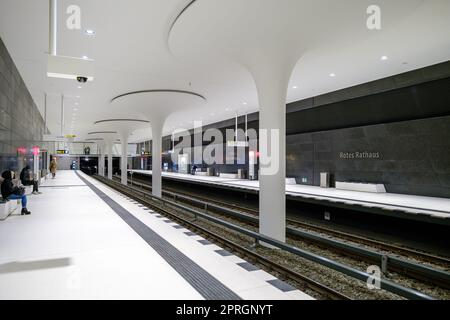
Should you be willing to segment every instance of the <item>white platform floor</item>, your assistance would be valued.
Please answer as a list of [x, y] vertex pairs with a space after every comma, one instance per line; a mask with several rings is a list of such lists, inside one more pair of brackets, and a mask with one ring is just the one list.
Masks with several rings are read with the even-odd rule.
[[[204, 299], [201, 295], [130, 227], [72, 171], [59, 171], [56, 179], [47, 180], [41, 189], [44, 194], [29, 197], [29, 208], [33, 213], [29, 216], [14, 215], [0, 223], [0, 299]], [[201, 237], [185, 235], [188, 230], [174, 228], [175, 223], [167, 222], [92, 178], [82, 175], [90, 182], [184, 254], [243, 299], [312, 299], [298, 290], [283, 291], [266, 281], [277, 279], [263, 270], [249, 271], [237, 264], [245, 261], [233, 255], [224, 257], [214, 251], [222, 249], [213, 244], [205, 245], [200, 243]]]
[[[450, 198], [443, 198], [429, 197], [388, 193], [373, 193], [354, 191], [340, 190], [333, 188], [322, 188], [314, 186], [298, 185], [286, 185], [286, 194], [296, 197], [311, 198], [320, 200], [372, 207], [390, 210], [398, 210], [413, 214], [424, 214], [439, 218], [450, 218]], [[163, 172], [163, 176], [169, 178], [183, 180], [189, 180], [208, 184], [212, 184], [248, 190], [259, 190], [259, 181], [224, 178], [212, 176], [202, 176], [182, 174], [181, 173]], [[142, 174], [151, 175], [151, 171], [147, 170], [129, 170]]]

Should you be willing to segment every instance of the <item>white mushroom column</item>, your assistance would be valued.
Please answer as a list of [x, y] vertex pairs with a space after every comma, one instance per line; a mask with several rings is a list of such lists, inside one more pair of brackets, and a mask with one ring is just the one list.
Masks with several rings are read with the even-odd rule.
[[96, 142], [99, 150], [99, 154], [97, 170], [97, 174], [101, 176], [104, 176], [104, 162], [105, 158], [104, 153], [105, 146], [104, 148], [104, 143], [103, 139], [99, 138], [90, 138], [92, 139], [87, 139], [87, 141], [91, 141]]
[[264, 69], [259, 69], [252, 72], [255, 79], [260, 107], [259, 112], [259, 150], [260, 154], [259, 169], [259, 182], [260, 186], [259, 199], [259, 212], [260, 220], [259, 229], [260, 233], [267, 235], [273, 238], [285, 242], [286, 217], [285, 210], [286, 205], [285, 201], [286, 153], [286, 93], [291, 71], [295, 63], [291, 61], [290, 65], [285, 59], [285, 65], [275, 64], [274, 61], [267, 61]]
[[99, 147], [100, 153], [98, 161], [98, 175], [103, 176], [104, 176], [104, 172], [103, 165], [102, 165], [104, 162], [103, 148], [101, 147]]
[[119, 137], [121, 142], [121, 160], [120, 164], [121, 170], [121, 182], [123, 185], [127, 185], [128, 181], [128, 170], [127, 166], [128, 160], [128, 143], [129, 133], [121, 132]]
[[158, 197], [162, 197], [162, 137], [163, 127], [165, 120], [161, 119], [153, 119], [152, 124], [152, 194]]
[[113, 140], [111, 139], [112, 140], [107, 140], [106, 143], [107, 147], [106, 147], [108, 158], [108, 167], [107, 178], [110, 180], [112, 180], [113, 174]]
[[359, 30], [363, 34], [365, 26], [361, 19], [365, 12], [364, 4], [359, 1], [353, 1], [354, 7], [344, 6], [338, 1], [300, 0], [210, 0], [191, 3], [176, 17], [171, 26], [168, 40], [170, 49], [177, 57], [196, 62], [200, 64], [205, 62], [219, 64], [233, 61], [245, 66], [255, 80], [259, 105], [259, 123], [260, 131], [259, 142], [260, 160], [259, 231], [263, 234], [280, 241], [285, 241], [285, 200], [286, 146], [285, 142], [286, 132], [286, 95], [291, 74], [297, 62], [307, 49], [319, 43], [323, 44], [330, 40], [335, 40], [337, 36], [349, 37], [349, 31]]
[[113, 145], [115, 141], [117, 134], [117, 132], [113, 131], [95, 131], [97, 132], [92, 132], [88, 133], [88, 135], [93, 136], [95, 136], [102, 139], [104, 143], [101, 147], [101, 155], [100, 160], [102, 168], [103, 167], [101, 171], [101, 175], [104, 176], [104, 158], [106, 154], [108, 157], [108, 179], [112, 180], [112, 176], [113, 156]]
[[112, 100], [112, 108], [118, 111], [125, 108], [132, 112], [140, 114], [150, 121], [152, 133], [152, 193], [154, 196], [161, 197], [162, 191], [162, 179], [161, 175], [162, 171], [161, 159], [162, 155], [162, 138], [164, 125], [167, 119], [173, 112], [189, 110], [200, 106], [206, 103], [206, 99], [202, 95], [192, 92], [179, 90], [161, 89], [153, 89], [123, 94], [117, 97]]
[[128, 177], [127, 166], [127, 162], [128, 142], [130, 134], [135, 130], [144, 126], [149, 126], [149, 121], [138, 119], [104, 119], [104, 120], [95, 121], [95, 125], [103, 129], [113, 129], [117, 131], [119, 138], [121, 142], [121, 182], [123, 185], [127, 185]]

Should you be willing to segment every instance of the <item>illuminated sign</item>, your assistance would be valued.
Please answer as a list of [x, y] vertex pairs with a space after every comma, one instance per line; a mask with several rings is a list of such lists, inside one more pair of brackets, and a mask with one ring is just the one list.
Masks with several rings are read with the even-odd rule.
[[17, 150], [18, 155], [25, 155], [27, 153], [27, 149], [24, 147], [18, 147]]
[[69, 154], [69, 150], [57, 150], [57, 154]]
[[40, 148], [37, 146], [36, 146], [32, 148], [32, 151], [33, 155], [39, 155], [40, 151]]

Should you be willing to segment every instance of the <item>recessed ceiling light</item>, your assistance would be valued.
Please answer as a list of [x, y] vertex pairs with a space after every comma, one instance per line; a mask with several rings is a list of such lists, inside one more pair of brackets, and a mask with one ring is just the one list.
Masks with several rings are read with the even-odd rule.
[[85, 29], [85, 34], [91, 36], [95, 35], [95, 31], [91, 29], [87, 29], [86, 31]]
[[81, 89], [83, 87], [79, 86], [78, 85], [78, 89]]
[[389, 59], [388, 58], [387, 56], [382, 56], [381, 59], [381, 61], [385, 61]]
[[230, 111], [231, 109], [230, 108], [226, 108], [225, 111]]
[[330, 73], [330, 75], [328, 76], [332, 77], [336, 77], [336, 74], [334, 73]]
[[82, 59], [87, 60], [89, 59], [88, 56], [84, 55], [83, 54]]
[[247, 102], [243, 102], [243, 105], [247, 105], [248, 103]]
[[293, 85], [293, 89], [298, 89], [298, 86], [295, 85], [294, 87]]

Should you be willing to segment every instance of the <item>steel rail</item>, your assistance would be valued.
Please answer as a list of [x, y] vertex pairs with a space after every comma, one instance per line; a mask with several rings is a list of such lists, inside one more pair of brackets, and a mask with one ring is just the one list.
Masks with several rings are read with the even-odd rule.
[[[196, 210], [190, 207], [182, 205], [173, 201], [157, 197], [145, 192], [144, 190], [133, 187], [123, 185], [111, 180], [99, 178], [108, 185], [123, 189], [133, 190], [135, 192], [140, 193], [147, 197], [163, 203], [168, 204], [176, 208], [194, 215], [194, 217], [203, 219], [250, 237], [254, 239], [256, 243], [263, 242], [285, 251], [301, 257], [324, 266], [361, 281], [366, 282], [373, 280], [373, 276], [367, 273], [325, 257], [312, 253], [269, 237], [215, 217]], [[413, 289], [402, 286], [392, 281], [383, 278], [379, 278], [380, 288], [408, 299], [423, 300], [434, 300], [435, 298]]]

